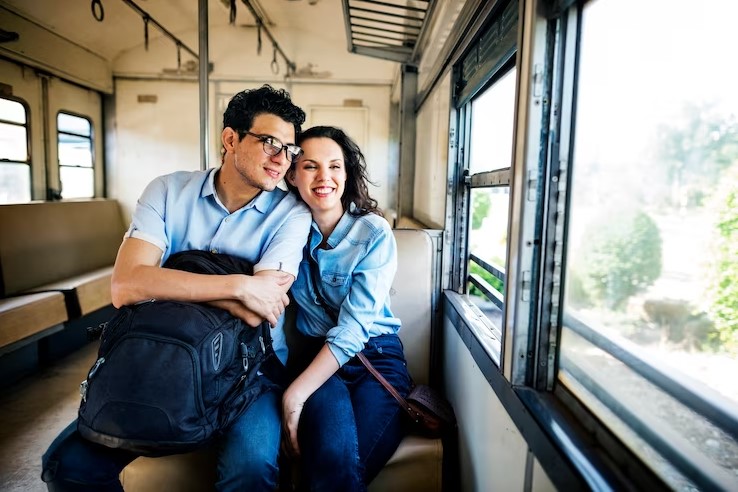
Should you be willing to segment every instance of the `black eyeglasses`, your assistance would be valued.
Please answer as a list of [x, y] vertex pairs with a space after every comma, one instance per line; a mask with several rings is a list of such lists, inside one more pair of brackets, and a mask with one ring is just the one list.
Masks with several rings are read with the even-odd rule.
[[261, 141], [263, 145], [263, 149], [266, 154], [274, 157], [284, 150], [287, 157], [290, 162], [295, 162], [302, 155], [303, 151], [299, 146], [292, 144], [284, 144], [276, 138], [270, 135], [258, 134], [247, 131], [245, 133]]

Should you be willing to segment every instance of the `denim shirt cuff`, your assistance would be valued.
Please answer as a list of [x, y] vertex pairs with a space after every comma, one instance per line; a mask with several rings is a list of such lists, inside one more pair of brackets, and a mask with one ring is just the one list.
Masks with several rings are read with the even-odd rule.
[[331, 342], [327, 342], [329, 348], [331, 352], [336, 359], [341, 368], [345, 363], [349, 361], [351, 357], [347, 356], [345, 352], [342, 349]]

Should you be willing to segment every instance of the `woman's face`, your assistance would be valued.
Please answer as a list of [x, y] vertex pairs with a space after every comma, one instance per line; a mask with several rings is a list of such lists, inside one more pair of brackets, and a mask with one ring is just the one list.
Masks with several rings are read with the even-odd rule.
[[345, 187], [347, 176], [343, 154], [340, 146], [330, 138], [311, 138], [300, 143], [304, 153], [295, 165], [294, 173], [290, 172], [288, 176], [289, 182], [297, 188], [302, 198], [311, 210], [314, 216], [318, 214], [332, 213], [340, 215], [344, 212], [341, 200]]

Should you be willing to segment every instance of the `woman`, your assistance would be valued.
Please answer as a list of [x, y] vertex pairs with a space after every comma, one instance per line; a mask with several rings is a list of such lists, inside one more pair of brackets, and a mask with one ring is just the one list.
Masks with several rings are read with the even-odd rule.
[[404, 435], [401, 408], [384, 387], [368, 372], [355, 355], [361, 350], [384, 377], [403, 395], [407, 395], [410, 383], [401, 343], [397, 335], [401, 324], [389, 308], [389, 293], [396, 269], [396, 245], [392, 231], [368, 192], [365, 160], [358, 147], [341, 129], [319, 126], [303, 132], [297, 142], [305, 152], [287, 173], [287, 183], [311, 209], [313, 220], [307, 246], [292, 293], [298, 305], [297, 328], [301, 333], [319, 339], [320, 348], [314, 358], [287, 389], [283, 397], [283, 425], [288, 449], [301, 456], [301, 480], [307, 490], [364, 490], [393, 454]]

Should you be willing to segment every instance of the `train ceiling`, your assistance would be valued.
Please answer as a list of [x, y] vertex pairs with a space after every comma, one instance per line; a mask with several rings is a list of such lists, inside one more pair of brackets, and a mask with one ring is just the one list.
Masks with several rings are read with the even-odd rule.
[[[398, 62], [410, 62], [434, 0], [236, 0], [208, 0], [209, 29], [227, 26], [230, 22], [232, 2], [236, 8], [235, 24], [244, 27], [256, 27], [257, 21], [253, 11], [262, 19], [264, 28], [272, 31], [288, 29], [300, 30], [300, 35], [322, 37], [329, 33], [337, 35], [345, 33], [345, 49], [352, 52]], [[182, 42], [182, 50], [197, 52], [197, 39], [198, 19], [198, 0], [0, 0], [0, 4], [36, 23], [112, 62], [120, 54], [142, 45], [146, 37], [151, 42], [166, 35], [160, 27]], [[265, 35], [263, 43], [272, 43]], [[285, 55], [289, 58], [290, 54], [285, 48]]]

